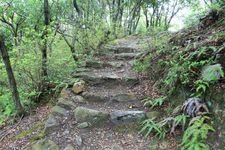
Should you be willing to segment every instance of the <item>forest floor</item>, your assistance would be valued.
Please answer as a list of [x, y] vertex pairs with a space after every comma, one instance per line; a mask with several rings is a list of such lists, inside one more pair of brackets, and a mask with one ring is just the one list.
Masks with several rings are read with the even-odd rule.
[[[93, 58], [95, 59], [87, 62], [85, 67], [79, 69], [74, 72], [74, 78], [79, 77], [85, 81], [85, 89], [81, 84], [76, 88], [72, 87], [63, 90], [58, 101], [57, 105], [52, 108], [46, 105], [38, 107], [31, 115], [27, 116], [20, 120], [15, 124], [6, 126], [0, 130], [0, 150], [16, 150], [31, 149], [38, 150], [51, 149], [74, 150], [78, 149], [85, 150], [138, 150], [157, 149], [174, 150], [178, 149], [178, 139], [169, 136], [167, 140], [159, 141], [156, 137], [150, 136], [146, 138], [139, 134], [140, 126], [134, 121], [139, 119], [142, 114], [146, 116], [147, 113], [153, 111], [146, 107], [141, 103], [141, 99], [146, 96], [154, 98], [159, 96], [157, 89], [147, 76], [142, 74], [137, 74], [132, 68], [135, 58], [139, 57], [144, 48], [143, 45], [148, 43], [151, 38], [145, 37], [131, 36], [127, 38], [116, 40], [113, 44], [105, 46], [102, 51]], [[99, 126], [99, 118], [104, 124]], [[158, 110], [160, 114], [164, 111]], [[93, 125], [95, 127], [89, 127]]]

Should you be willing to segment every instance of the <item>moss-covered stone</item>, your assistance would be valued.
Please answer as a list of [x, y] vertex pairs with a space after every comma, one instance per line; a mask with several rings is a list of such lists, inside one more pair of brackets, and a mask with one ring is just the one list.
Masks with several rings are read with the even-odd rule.
[[60, 128], [60, 123], [59, 122], [55, 117], [55, 115], [54, 117], [51, 113], [51, 116], [50, 114], [45, 124], [45, 129], [44, 127], [45, 133], [48, 133], [58, 128], [59, 126]]
[[112, 99], [113, 101], [124, 102], [133, 101], [137, 100], [137, 99], [133, 93], [129, 93], [125, 94], [119, 94], [115, 95]]
[[90, 123], [91, 126], [100, 127], [102, 127], [105, 123], [107, 120], [109, 115], [108, 113], [95, 110], [86, 108], [84, 107], [77, 107], [74, 111], [74, 115], [77, 121], [81, 123], [83, 122], [87, 122]]
[[59, 149], [58, 145], [54, 142], [50, 140], [46, 139], [43, 139], [36, 142], [37, 143], [32, 144], [31, 149], [32, 150], [59, 150]]
[[161, 114], [157, 111], [150, 111], [152, 112], [147, 112], [146, 115], [148, 119], [158, 118], [160, 115]]
[[52, 114], [59, 115], [66, 116], [68, 112], [68, 110], [66, 110], [66, 109], [56, 105], [56, 107], [55, 105], [52, 109]]
[[76, 107], [76, 105], [73, 101], [69, 99], [59, 98], [57, 105], [67, 110], [68, 110], [72, 109]]

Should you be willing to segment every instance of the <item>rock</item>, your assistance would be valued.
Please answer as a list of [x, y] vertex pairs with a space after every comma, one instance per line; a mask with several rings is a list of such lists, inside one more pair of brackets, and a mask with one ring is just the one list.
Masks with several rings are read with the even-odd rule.
[[108, 118], [108, 114], [107, 113], [95, 110], [86, 108], [84, 107], [77, 107], [74, 112], [74, 115], [77, 121], [81, 123], [82, 122], [86, 122], [90, 123], [91, 127], [92, 126], [100, 127], [103, 126], [105, 122], [106, 122]]
[[77, 128], [81, 129], [86, 128], [90, 125], [86, 122], [84, 122], [79, 124], [78, 123]]
[[146, 116], [148, 119], [158, 118], [160, 115], [161, 114], [157, 111], [150, 111], [152, 112], [148, 112], [147, 111]]
[[100, 102], [108, 100], [107, 99], [107, 97], [99, 95], [99, 94], [88, 92], [83, 92], [82, 95], [87, 101], [91, 101], [91, 102], [95, 101], [96, 102], [100, 101]]
[[75, 139], [78, 146], [81, 146], [83, 141], [82, 140], [81, 136], [76, 136], [76, 139]]
[[136, 53], [118, 53], [120, 54], [115, 54], [115, 59], [120, 60], [129, 60], [134, 59], [140, 55], [142, 54]]
[[113, 61], [109, 62], [106, 62], [105, 61], [104, 66], [109, 67], [116, 68], [120, 68], [124, 66], [124, 63], [120, 61]]
[[85, 82], [83, 81], [79, 81], [81, 82], [75, 82], [72, 89], [75, 94], [79, 94], [85, 90]]
[[130, 94], [117, 94], [119, 95], [115, 95], [112, 99], [113, 101], [122, 102], [134, 101], [138, 99], [134, 96], [136, 95]]
[[50, 140], [46, 139], [43, 139], [36, 142], [37, 143], [32, 144], [31, 149], [34, 150], [59, 150], [59, 148], [57, 144]]
[[112, 85], [116, 85], [120, 84], [121, 85], [132, 86], [138, 83], [139, 81], [137, 77], [135, 76], [131, 76], [127, 74], [122, 74], [124, 75], [119, 76], [116, 74], [109, 72], [95, 73], [91, 71], [87, 72], [83, 72], [75, 74], [74, 73], [74, 77], [78, 77], [82, 79], [88, 83], [88, 84], [95, 85], [108, 85], [106, 86]]
[[[85, 99], [81, 96], [79, 95], [75, 95], [77, 96], [72, 97], [73, 102], [78, 103], [86, 103]], [[84, 91], [84, 93], [85, 93], [85, 92]], [[83, 93], [82, 92], [82, 94], [83, 94]]]
[[113, 123], [117, 125], [131, 123], [140, 121], [146, 118], [145, 113], [142, 111], [115, 111], [110, 114], [110, 118]]
[[69, 144], [63, 149], [66, 150], [78, 150], [76, 149], [70, 144]]
[[45, 130], [44, 128], [45, 132], [47, 132], [48, 133], [52, 131], [53, 130], [58, 129], [56, 128], [60, 127], [60, 124], [55, 117], [56, 116], [54, 116], [51, 114], [50, 114], [45, 124]]
[[89, 68], [94, 68], [98, 69], [103, 67], [103, 64], [101, 62], [94, 60], [90, 60], [86, 61], [86, 67]]
[[72, 109], [76, 107], [76, 105], [72, 100], [61, 98], [59, 98], [58, 101], [57, 105], [67, 110], [68, 110]]
[[116, 47], [113, 49], [111, 50], [115, 51], [113, 52], [118, 54], [119, 53], [134, 53], [138, 50], [137, 49], [130, 47]]
[[69, 97], [70, 93], [70, 91], [68, 89], [64, 88], [63, 88], [60, 94], [60, 97], [63, 98]]
[[52, 109], [52, 114], [66, 116], [68, 113], [69, 112], [65, 109], [61, 107], [56, 105], [56, 107], [55, 105]]
[[216, 81], [223, 77], [224, 77], [224, 72], [223, 72], [221, 64], [217, 64], [213, 65], [209, 65], [203, 68], [202, 75], [203, 80], [208, 81], [208, 82], [211, 81]]

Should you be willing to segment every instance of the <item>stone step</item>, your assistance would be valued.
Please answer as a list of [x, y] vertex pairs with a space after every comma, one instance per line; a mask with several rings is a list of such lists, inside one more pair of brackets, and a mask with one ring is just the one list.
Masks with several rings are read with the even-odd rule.
[[138, 83], [139, 81], [137, 77], [136, 76], [132, 74], [128, 74], [125, 72], [120, 72], [112, 73], [116, 71], [109, 71], [109, 70], [104, 72], [103, 70], [101, 73], [101, 70], [97, 72], [96, 70], [94, 71], [90, 71], [84, 72], [76, 73], [75, 72], [73, 76], [77, 78], [78, 77], [85, 81], [87, 83], [93, 85], [107, 85], [112, 86], [119, 85], [132, 86]]
[[105, 49], [108, 49], [108, 51], [112, 51], [117, 54], [120, 53], [134, 53], [138, 51], [137, 49], [130, 47], [110, 47]]
[[118, 53], [120, 54], [115, 54], [114, 57], [115, 60], [130, 60], [134, 59], [140, 55], [142, 53]]
[[142, 53], [121, 53], [115, 54], [105, 53], [107, 54], [102, 53], [99, 57], [101, 59], [110, 61], [115, 60], [113, 61], [117, 60], [122, 61], [120, 60], [125, 61], [129, 61], [134, 60], [134, 59], [139, 57]]
[[86, 63], [84, 67], [87, 68], [95, 68], [93, 69], [105, 68], [109, 67], [114, 68], [120, 68], [124, 66], [125, 65], [123, 61], [105, 61], [93, 60], [90, 60], [86, 61]]
[[112, 95], [108, 94], [104, 95], [104, 92], [100, 93], [102, 92], [93, 93], [95, 92], [83, 92], [82, 95], [84, 97], [86, 101], [91, 102], [95, 101], [104, 102], [128, 102], [137, 101], [138, 99], [135, 95], [128, 93], [120, 94], [116, 94]]
[[99, 110], [92, 109], [85, 107], [77, 107], [74, 111], [74, 116], [78, 123], [86, 123], [90, 126], [99, 127], [101, 127], [107, 124], [108, 121], [108, 123], [112, 123], [115, 125], [121, 125], [128, 124], [132, 123], [139, 122], [146, 118], [146, 113], [143, 111], [131, 111], [115, 110], [112, 112], [103, 111]]

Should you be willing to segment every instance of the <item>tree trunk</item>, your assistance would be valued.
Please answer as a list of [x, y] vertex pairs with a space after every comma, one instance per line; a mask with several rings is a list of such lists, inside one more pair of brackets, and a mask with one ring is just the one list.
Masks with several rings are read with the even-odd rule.
[[10, 87], [12, 91], [12, 95], [13, 101], [17, 111], [17, 114], [20, 115], [24, 114], [25, 112], [21, 104], [18, 91], [17, 88], [16, 80], [15, 79], [11, 65], [9, 57], [5, 43], [4, 38], [1, 34], [0, 37], [0, 49], [4, 64], [5, 64], [5, 66], [7, 74]]
[[48, 32], [48, 27], [50, 23], [50, 16], [49, 5], [48, 0], [44, 0], [44, 18], [45, 30], [42, 36], [42, 38], [44, 41], [44, 43], [42, 47], [42, 77], [46, 78], [48, 76], [47, 69], [48, 68], [47, 65], [47, 51], [48, 45], [47, 47], [48, 40], [47, 42]]

